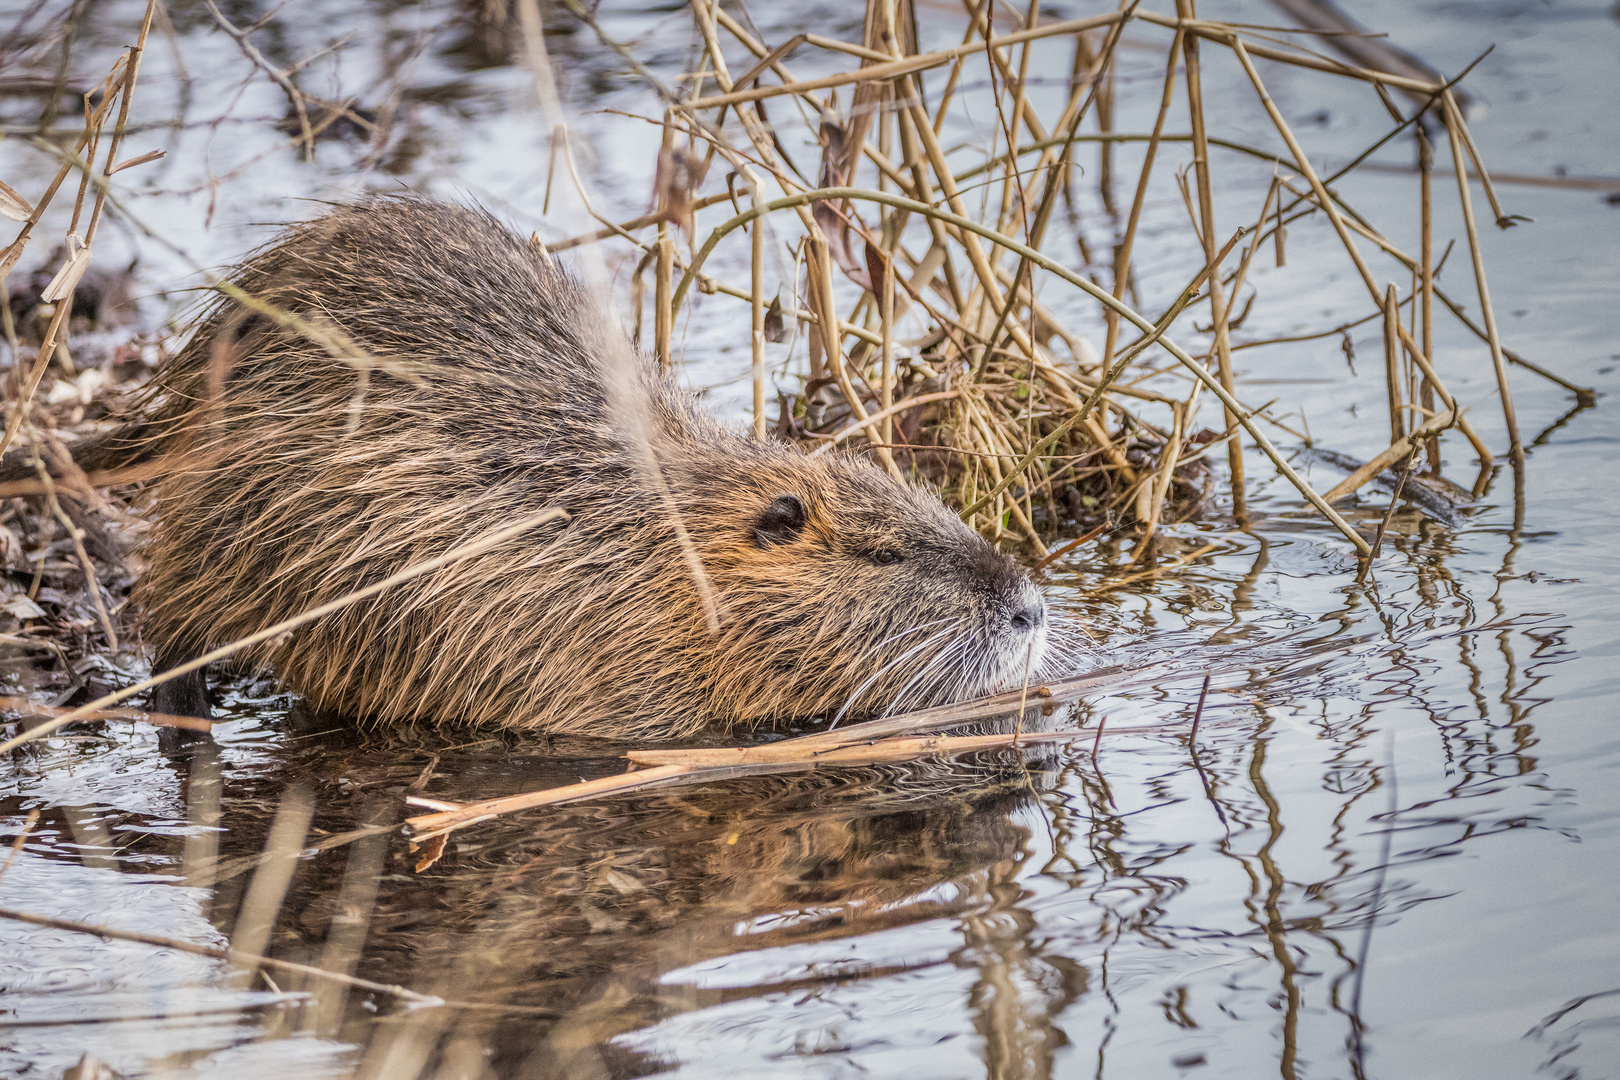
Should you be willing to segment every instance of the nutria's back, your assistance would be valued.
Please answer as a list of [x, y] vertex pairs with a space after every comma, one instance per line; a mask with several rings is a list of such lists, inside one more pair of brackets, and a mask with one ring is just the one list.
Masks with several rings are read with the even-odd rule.
[[[566, 271], [483, 212], [395, 196], [344, 207], [295, 228], [244, 266], [234, 282], [269, 309], [221, 301], [166, 370], [139, 432], [172, 466], [156, 492], [157, 525], [136, 597], [164, 661], [231, 641], [553, 505], [570, 518], [343, 610], [255, 654], [318, 707], [366, 718], [452, 720], [607, 735], [676, 736], [702, 724], [883, 711], [967, 696], [1016, 683], [1044, 657], [1044, 604], [1021, 571], [927, 493], [899, 483], [860, 458], [814, 456], [726, 432], [638, 356]], [[670, 511], [672, 504], [712, 587], [720, 628], [712, 634]], [[649, 445], [670, 504], [644, 465]]]

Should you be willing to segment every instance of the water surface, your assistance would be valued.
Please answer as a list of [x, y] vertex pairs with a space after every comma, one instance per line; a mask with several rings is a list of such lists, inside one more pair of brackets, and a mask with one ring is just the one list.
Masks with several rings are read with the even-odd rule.
[[[397, 832], [354, 833], [399, 820], [407, 790], [457, 802], [618, 772], [617, 747], [446, 731], [365, 736], [304, 714], [270, 684], [237, 680], [214, 755], [166, 760], [149, 728], [114, 724], [35, 744], [0, 765], [0, 837], [15, 837], [32, 809], [42, 816], [0, 881], [0, 906], [224, 946], [278, 809], [313, 801], [312, 831], [269, 939], [269, 952], [481, 1007], [403, 1008], [388, 997], [287, 980], [241, 985], [214, 959], [0, 920], [0, 1074], [53, 1077], [88, 1052], [129, 1076], [994, 1076], [1605, 1077], [1620, 1059], [1620, 741], [1614, 723], [1620, 649], [1613, 413], [1516, 369], [1512, 383], [1530, 455], [1522, 483], [1498, 466], [1459, 529], [1399, 510], [1379, 560], [1362, 576], [1347, 545], [1253, 459], [1254, 529], [1239, 532], [1219, 505], [1202, 522], [1168, 529], [1165, 556], [1205, 549], [1175, 574], [1114, 585], [1127, 551], [1093, 544], [1051, 574], [1053, 601], [1092, 629], [1101, 659], [1132, 665], [1170, 661], [1053, 723], [1190, 721], [1205, 673], [1212, 681], [1197, 735], [1108, 736], [1055, 750], [734, 783], [515, 815], [456, 833], [441, 860], [421, 873]], [[393, 108], [399, 131], [383, 156], [338, 138], [307, 164], [281, 145], [285, 101], [262, 79], [241, 90], [242, 61], [194, 5], [174, 5], [172, 31], [150, 49], [130, 153], [166, 146], [170, 155], [126, 192], [129, 211], [175, 245], [157, 245], [115, 216], [109, 260], [140, 255], [147, 317], [163, 318], [198, 265], [227, 263], [314, 199], [402, 185], [481, 202], [554, 240], [584, 227], [565, 190], [545, 215], [545, 142], [526, 74], [471, 46], [448, 6], [291, 5], [263, 33], [280, 63], [354, 32], [322, 79], [379, 90], [366, 107]], [[1363, 4], [1357, 16], [1450, 74], [1497, 44], [1470, 79], [1485, 160], [1506, 174], [1620, 174], [1620, 119], [1612, 103], [1620, 28], [1603, 3], [1484, 4]], [[1620, 357], [1620, 210], [1594, 191], [1503, 185], [1509, 209], [1535, 221], [1486, 237], [1491, 281], [1508, 344], [1579, 383], [1613, 391]], [[1377, 452], [1383, 396], [1376, 324], [1351, 334], [1362, 365], [1352, 374], [1338, 338], [1239, 353], [1239, 381], [1251, 399], [1280, 395], [1322, 445], [1357, 456]], [[651, 112], [651, 95], [591, 37], [559, 17], [548, 40], [564, 72], [596, 198], [623, 217], [645, 210], [657, 130], [600, 109]], [[1254, 338], [1319, 329], [1366, 313], [1324, 223], [1293, 228], [1287, 267], [1258, 267]], [[1364, 89], [1267, 65], [1270, 89], [1329, 169], [1383, 133], [1384, 113]], [[746, 307], [704, 296], [681, 328], [687, 378], [732, 417], [747, 394]], [[1173, 298], [1192, 263], [1179, 196], [1168, 180], [1151, 198], [1139, 287], [1149, 311]], [[1443, 321], [1437, 358], [1487, 442], [1506, 448], [1485, 348]], [[687, 14], [639, 7], [603, 11], [603, 22], [671, 79], [692, 54]], [[1395, 172], [1347, 178], [1344, 194], [1415, 248], [1415, 182]], [[1207, 76], [1231, 137], [1276, 146], [1238, 71], [1212, 58]], [[1124, 50], [1119, 131], [1150, 127], [1162, 51]], [[130, 36], [141, 5], [104, 0], [82, 30], [86, 79]], [[1248, 223], [1271, 176], [1268, 164], [1220, 159], [1221, 221]], [[857, 37], [858, 5], [753, 13], [770, 41], [799, 29]], [[1112, 229], [1087, 171], [1072, 228], [1104, 251]], [[8, 183], [37, 189], [50, 164], [10, 141], [0, 147]], [[1206, 3], [1203, 15], [1270, 25], [1269, 6]], [[1045, 294], [1047, 304], [1092, 332], [1096, 318], [1078, 296]], [[1448, 444], [1447, 474], [1469, 486], [1476, 469], [1461, 440]], [[960, 17], [940, 9], [927, 33], [959, 41]], [[1442, 280], [1461, 297], [1470, 283], [1460, 254]], [[746, 273], [742, 250], [717, 254], [716, 273]], [[952, 136], [968, 147], [985, 136], [965, 120]], [[1077, 261], [1073, 230], [1051, 248]], [[627, 265], [609, 262], [627, 303]], [[1407, 142], [1378, 160], [1409, 164]]]

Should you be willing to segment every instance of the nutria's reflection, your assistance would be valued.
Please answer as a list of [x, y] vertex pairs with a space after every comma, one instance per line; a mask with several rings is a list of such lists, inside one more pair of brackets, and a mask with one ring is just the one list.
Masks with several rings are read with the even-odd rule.
[[[692, 1012], [770, 995], [792, 1021], [794, 1004], [827, 991], [937, 967], [966, 972], [968, 992], [953, 991], [955, 1007], [973, 1016], [985, 1043], [957, 1053], [989, 1055], [992, 1075], [1044, 1075], [1059, 1039], [1048, 1021], [1085, 990], [1085, 971], [1071, 962], [1034, 954], [1016, 880], [1030, 832], [1014, 815], [1050, 783], [1049, 761], [1004, 752], [973, 759], [740, 781], [594, 806], [561, 807], [482, 824], [453, 835], [440, 862], [420, 875], [395, 832], [326, 852], [303, 864], [282, 911], [271, 951], [287, 959], [332, 963], [331, 946], [364, 919], [364, 947], [350, 969], [357, 976], [478, 1003], [487, 1008], [397, 1010], [392, 1002], [308, 985], [318, 1000], [295, 1024], [367, 1048], [360, 1075], [439, 1075], [440, 1066], [478, 1063], [467, 1075], [631, 1077], [676, 1064], [614, 1040]], [[360, 815], [399, 800], [378, 790], [422, 769], [363, 745], [325, 756], [310, 772], [341, 775]], [[882, 932], [932, 922], [929, 934], [948, 943], [944, 951], [875, 955]], [[457, 762], [465, 782], [533, 786], [490, 755]], [[219, 884], [215, 915], [228, 927], [242, 877]], [[315, 826], [331, 834], [353, 828], [356, 819], [326, 820], [331, 805], [322, 798]], [[535, 768], [579, 772], [588, 763], [548, 756]], [[827, 943], [841, 943], [837, 962], [826, 962]], [[239, 822], [230, 839], [251, 845]], [[889, 1001], [906, 1006], [903, 984]]]

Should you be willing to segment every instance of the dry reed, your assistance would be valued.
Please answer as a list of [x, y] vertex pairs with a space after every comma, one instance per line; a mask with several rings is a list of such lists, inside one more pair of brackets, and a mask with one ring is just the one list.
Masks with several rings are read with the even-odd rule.
[[[1504, 348], [1496, 327], [1468, 191], [1469, 169], [1482, 182], [1499, 226], [1511, 225], [1481, 164], [1452, 86], [1369, 38], [1332, 34], [1359, 62], [1341, 62], [1237, 26], [1200, 19], [1191, 0], [1179, 0], [1173, 18], [1126, 3], [1112, 13], [995, 33], [980, 4], [963, 0], [968, 31], [959, 45], [921, 52], [910, 0], [869, 0], [859, 44], [801, 34], [777, 46], [757, 39], [711, 0], [690, 0], [699, 56], [678, 94], [655, 82], [663, 100], [663, 159], [703, 162], [687, 171], [689, 181], [721, 158], [749, 200], [679, 185], [660, 167], [658, 211], [555, 244], [559, 250], [600, 242], [635, 244], [652, 265], [656, 356], [671, 363], [672, 335], [694, 290], [747, 300], [752, 310], [753, 423], [808, 444], [866, 447], [888, 466], [927, 478], [986, 535], [1023, 542], [1042, 559], [1053, 539], [1099, 519], [1134, 523], [1140, 557], [1159, 524], [1200, 513], [1209, 496], [1201, 443], [1225, 441], [1229, 505], [1240, 524], [1245, 520], [1245, 444], [1252, 446], [1365, 556], [1370, 541], [1331, 506], [1400, 460], [1414, 441], [1426, 447], [1435, 473], [1441, 435], [1458, 429], [1487, 463], [1492, 456], [1448, 391], [1434, 361], [1433, 306], [1437, 298], [1488, 346], [1514, 457], [1520, 453], [1506, 370], [1514, 362], [1583, 392]], [[1280, 266], [1286, 225], [1312, 213], [1326, 218], [1385, 326], [1390, 448], [1324, 496], [1312, 490], [1261, 429], [1280, 422], [1243, 401], [1231, 358], [1229, 297], [1237, 297], [1264, 238], [1274, 239]], [[1330, 186], [1370, 155], [1323, 179], [1268, 92], [1253, 57], [1371, 84], [1396, 124], [1375, 148], [1411, 127], [1426, 142], [1425, 125], [1446, 128], [1482, 316], [1478, 325], [1434, 285], [1430, 168], [1421, 170], [1422, 258], [1407, 257]], [[1043, 253], [1054, 203], [1070, 184], [1075, 145], [1147, 142], [1128, 215], [1119, 221], [1110, 289]], [[1206, 266], [1175, 305], [1153, 318], [1126, 303], [1150, 176], [1167, 143], [1190, 144], [1192, 181], [1182, 189]], [[793, 358], [804, 388], [776, 418], [765, 416], [763, 248], [769, 237], [803, 270], [781, 312], [804, 326], [807, 350]], [[1148, 26], [1169, 30], [1159, 110], [1151, 133], [1115, 132], [1112, 80], [1121, 35]], [[1274, 154], [1214, 133], [1201, 73], [1216, 52], [1240, 68], [1286, 151]], [[1241, 230], [1223, 250], [1213, 209], [1219, 180], [1211, 146], [1276, 161], [1277, 174], [1236, 257]], [[960, 110], [969, 81], [992, 87], [992, 144], [982, 162], [965, 170], [949, 163], [939, 136]], [[1072, 42], [1075, 76], [1059, 115], [1040, 117], [1027, 90], [1035, 43]], [[1107, 339], [1092, 350], [1038, 298], [1044, 287], [1080, 289], [1101, 305]], [[814, 182], [798, 174], [781, 149], [795, 104], [822, 150]], [[740, 228], [750, 235], [748, 286], [726, 283], [707, 267], [711, 254]], [[796, 78], [788, 62], [807, 48], [859, 58], [858, 67], [816, 78]], [[1166, 356], [1194, 380], [1178, 397], [1142, 385], [1151, 359]], [[1174, 322], [1191, 299], [1210, 305], [1205, 347], [1183, 348]], [[1413, 280], [1408, 292], [1378, 279], [1363, 249], [1369, 242]], [[1201, 397], [1206, 391], [1222, 405], [1222, 431], [1194, 432]], [[1111, 207], [1119, 166], [1105, 155], [1100, 196]], [[1192, 134], [1165, 134], [1170, 115], [1183, 109]], [[1421, 327], [1403, 327], [1399, 311], [1408, 304], [1422, 312]], [[1142, 332], [1136, 343], [1118, 344], [1121, 320]], [[729, 203], [733, 213], [715, 223], [700, 211]], [[738, 55], [753, 61], [740, 78], [729, 74]], [[674, 241], [677, 226], [692, 236], [688, 252]], [[1391, 89], [1417, 103], [1403, 113]], [[1366, 66], [1383, 55], [1390, 71]], [[981, 206], [963, 197], [970, 183]]]

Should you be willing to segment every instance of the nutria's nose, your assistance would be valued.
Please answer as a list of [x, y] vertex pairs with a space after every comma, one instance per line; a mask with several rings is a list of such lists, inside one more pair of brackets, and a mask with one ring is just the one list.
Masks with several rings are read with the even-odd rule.
[[1024, 631], [1031, 631], [1041, 626], [1045, 618], [1045, 607], [1043, 602], [1038, 599], [1013, 615], [1010, 620], [1012, 628]]

